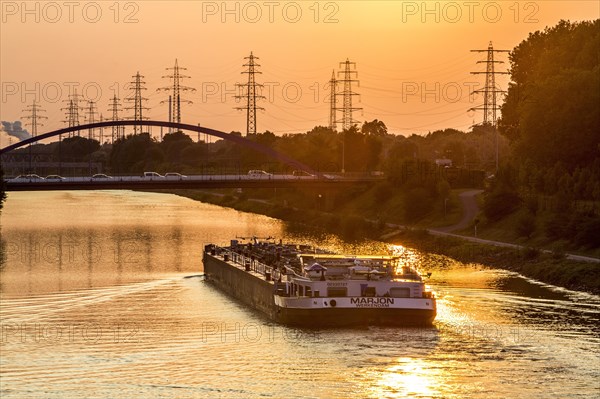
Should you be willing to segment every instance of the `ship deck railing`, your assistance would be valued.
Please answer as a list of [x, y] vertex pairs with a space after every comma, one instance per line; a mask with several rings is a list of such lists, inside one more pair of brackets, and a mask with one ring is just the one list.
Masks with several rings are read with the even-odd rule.
[[[284, 266], [285, 272], [280, 271], [278, 267], [269, 266], [252, 257], [236, 251], [229, 247], [223, 247], [215, 246], [216, 254], [222, 256], [226, 254], [231, 262], [242, 267], [241, 269], [259, 274], [268, 280], [277, 281], [289, 281], [289, 277], [310, 281], [311, 280], [318, 280], [296, 273], [298, 272], [288, 265]], [[422, 278], [419, 274], [413, 273], [406, 273], [404, 274], [385, 275], [373, 280], [389, 280], [404, 281], [423, 282]], [[327, 275], [325, 279], [329, 281], [336, 280], [369, 280], [368, 276], [358, 273], [351, 275], [345, 273], [338, 275]]]
[[286, 273], [282, 273], [278, 268], [267, 265], [251, 257], [238, 252], [230, 248], [216, 247], [216, 253], [225, 259], [224, 255], [227, 255], [227, 260], [236, 265], [242, 266], [240, 268], [246, 271], [256, 273], [264, 277], [268, 281], [279, 281], [286, 277], [288, 273], [292, 273], [298, 276], [292, 268], [285, 266]]

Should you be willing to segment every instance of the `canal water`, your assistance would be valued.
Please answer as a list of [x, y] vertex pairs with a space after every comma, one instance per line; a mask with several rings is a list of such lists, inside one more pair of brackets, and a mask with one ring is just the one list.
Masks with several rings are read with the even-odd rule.
[[[600, 297], [537, 284], [510, 273], [457, 262], [447, 258], [376, 242], [347, 243], [337, 237], [292, 231], [278, 220], [201, 203], [169, 194], [107, 191], [103, 192], [50, 192], [10, 193], [0, 220], [4, 256], [0, 271], [0, 397], [7, 398], [377, 398], [587, 398], [600, 397]], [[203, 282], [201, 252], [205, 243], [226, 243], [235, 236], [271, 237], [307, 242], [342, 252], [365, 253], [396, 251], [406, 261], [433, 273], [429, 283], [438, 295], [438, 316], [433, 328], [381, 328], [310, 330], [288, 328], [271, 322]]]

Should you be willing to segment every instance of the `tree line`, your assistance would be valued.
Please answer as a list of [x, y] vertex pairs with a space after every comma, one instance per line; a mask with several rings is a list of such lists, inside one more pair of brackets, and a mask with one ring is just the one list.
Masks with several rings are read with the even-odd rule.
[[510, 53], [511, 81], [498, 125], [500, 131], [509, 141], [511, 148], [510, 156], [505, 159], [486, 198], [484, 211], [487, 219], [493, 222], [517, 214], [516, 230], [518, 235], [527, 238], [537, 235], [553, 241], [563, 241], [567, 245], [597, 248], [600, 244], [600, 92], [600, 20], [575, 23], [560, 21], [556, 26], [532, 33]]

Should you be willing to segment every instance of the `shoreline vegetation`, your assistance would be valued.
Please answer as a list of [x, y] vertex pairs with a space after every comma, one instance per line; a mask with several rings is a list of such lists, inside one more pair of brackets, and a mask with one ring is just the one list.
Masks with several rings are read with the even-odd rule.
[[365, 238], [370, 238], [411, 247], [418, 250], [447, 256], [463, 263], [476, 263], [488, 267], [512, 271], [541, 282], [573, 290], [600, 295], [600, 264], [567, 259], [562, 251], [545, 252], [538, 248], [526, 247], [519, 249], [476, 243], [455, 237], [432, 235], [423, 227], [401, 229], [388, 227], [383, 220], [367, 220], [355, 214], [343, 214], [324, 212], [281, 205], [260, 199], [250, 199], [243, 195], [237, 196], [227, 193], [208, 192], [192, 190], [169, 190], [168, 192], [195, 200], [247, 212], [260, 214], [278, 219], [288, 223], [306, 225], [328, 232], [337, 234], [349, 240]]

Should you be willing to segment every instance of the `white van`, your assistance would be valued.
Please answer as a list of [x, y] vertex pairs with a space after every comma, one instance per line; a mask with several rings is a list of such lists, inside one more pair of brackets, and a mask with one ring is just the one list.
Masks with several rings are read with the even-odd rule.
[[143, 178], [146, 179], [164, 179], [164, 176], [156, 172], [144, 172]]

